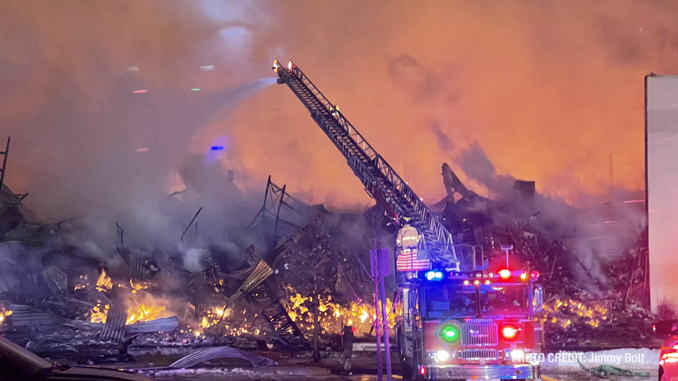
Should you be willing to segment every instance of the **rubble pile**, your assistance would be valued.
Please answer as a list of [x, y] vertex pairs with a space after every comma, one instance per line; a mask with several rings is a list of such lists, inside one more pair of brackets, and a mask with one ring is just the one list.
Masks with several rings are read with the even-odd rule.
[[514, 255], [531, 270], [537, 270], [545, 292], [543, 318], [547, 346], [553, 348], [636, 346], [650, 345], [653, 341], [651, 326], [654, 317], [649, 313], [647, 229], [643, 225], [644, 211], [634, 202], [607, 203], [587, 210], [576, 209], [561, 202], [536, 194], [534, 183], [517, 180], [513, 187], [507, 187], [494, 199], [483, 198], [465, 187], [446, 163], [443, 167], [443, 174], [449, 197], [437, 205], [444, 218], [460, 234], [456, 241], [483, 246], [486, 258], [504, 254], [501, 245], [512, 245]]
[[[161, 348], [229, 345], [242, 348], [308, 348], [311, 334], [326, 343], [346, 325], [357, 327], [357, 334], [370, 335], [375, 312], [371, 304], [372, 286], [363, 260], [355, 253], [368, 253], [375, 241], [390, 242], [395, 229], [385, 221], [373, 223], [362, 214], [330, 213], [321, 206], [310, 206], [292, 198], [269, 180], [265, 204], [247, 229], [265, 230], [267, 243], [239, 248], [241, 264], [219, 263], [219, 248], [190, 249], [199, 254], [201, 271], [187, 271], [181, 254], [165, 247], [139, 248], [126, 244], [124, 227], [116, 223], [119, 244], [104, 255], [91, 255], [88, 247], [73, 245], [71, 237], [82, 234], [76, 219], [52, 224], [37, 224], [20, 203], [26, 195], [16, 196], [4, 186], [0, 203], [0, 268], [9, 269], [0, 281], [0, 332], [35, 351], [52, 357], [56, 352], [101, 360], [130, 354], [130, 348], [140, 353]], [[642, 345], [649, 340], [652, 317], [646, 311], [647, 243], [634, 214], [619, 209], [632, 208], [634, 204], [613, 205], [582, 211], [536, 193], [534, 183], [519, 181], [491, 198], [483, 197], [465, 187], [447, 164], [443, 165], [443, 179], [449, 196], [433, 206], [460, 244], [482, 248], [486, 258], [504, 254], [501, 245], [512, 245], [515, 256], [531, 270], [539, 271], [545, 292], [544, 320], [548, 347]], [[178, 239], [186, 247], [197, 233], [200, 208]], [[390, 326], [394, 325], [395, 294], [388, 302]]]
[[546, 281], [548, 298], [545, 304], [544, 315], [547, 341], [551, 346], [558, 347], [616, 346], [623, 342], [630, 346], [640, 347], [652, 345], [655, 339], [651, 327], [656, 318], [648, 312], [648, 306], [645, 280], [646, 272], [642, 262], [647, 260], [647, 247], [643, 239], [639, 239], [637, 248], [624, 254], [620, 259], [603, 263], [602, 267], [609, 282], [606, 288], [593, 293], [571, 281], [572, 275], [561, 269]]
[[[329, 213], [320, 206], [313, 207], [291, 200], [287, 194], [285, 208], [276, 205], [274, 219], [257, 215], [249, 228], [276, 232], [268, 237], [276, 243], [270, 247], [250, 245], [241, 250], [242, 263], [225, 268], [218, 264], [219, 249], [207, 248], [200, 252], [202, 271], [187, 271], [181, 254], [157, 247], [150, 250], [128, 245], [124, 228], [116, 222], [119, 244], [104, 255], [92, 255], [86, 245], [75, 245], [83, 231], [76, 220], [55, 224], [34, 224], [24, 213], [0, 241], [0, 259], [3, 263], [0, 284], [0, 329], [9, 338], [43, 356], [68, 359], [81, 363], [121, 361], [131, 354], [170, 353], [178, 347], [229, 346], [239, 348], [308, 348], [306, 337], [315, 331], [312, 305], [319, 300], [302, 293], [304, 278], [290, 272], [289, 261], [303, 268], [307, 265], [286, 253], [298, 243], [303, 246], [310, 238], [308, 225], [324, 221], [324, 229], [351, 242], [350, 248], [360, 251], [351, 232], [341, 232], [354, 224], [354, 216]], [[344, 252], [344, 258], [333, 257], [331, 268], [322, 270], [336, 273], [337, 263], [341, 262], [341, 276], [330, 279], [317, 312], [322, 323], [318, 329], [323, 345], [346, 324], [357, 324], [365, 334], [370, 331], [373, 308], [365, 303], [360, 282], [368, 278], [354, 275], [363, 272], [355, 257]], [[4, 198], [11, 201], [14, 212], [22, 212], [21, 199], [11, 196]], [[293, 205], [301, 210], [293, 219], [283, 214]], [[190, 245], [189, 226], [180, 237], [182, 244]], [[348, 248], [332, 241], [334, 254]]]

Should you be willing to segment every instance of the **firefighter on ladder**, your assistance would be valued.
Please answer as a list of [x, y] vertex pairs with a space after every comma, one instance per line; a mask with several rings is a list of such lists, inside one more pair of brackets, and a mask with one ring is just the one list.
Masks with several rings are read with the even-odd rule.
[[332, 116], [336, 118], [338, 117], [339, 113], [338, 114], [339, 109], [338, 105], [333, 105], [335, 106], [330, 107], [330, 111]]

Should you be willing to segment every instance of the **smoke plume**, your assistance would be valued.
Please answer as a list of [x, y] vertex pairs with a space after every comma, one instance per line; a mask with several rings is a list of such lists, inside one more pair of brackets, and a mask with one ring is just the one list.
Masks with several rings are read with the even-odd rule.
[[[439, 200], [444, 194], [438, 171], [441, 161], [461, 159], [461, 152], [477, 141], [496, 172], [536, 181], [539, 193], [577, 203], [583, 195], [606, 192], [609, 154], [615, 156], [615, 187], [636, 190], [643, 188], [643, 76], [651, 71], [668, 74], [676, 73], [678, 4], [648, 3], [635, 0], [528, 4], [435, 2], [424, 7], [404, 1], [374, 4], [354, 1], [301, 2], [293, 6], [274, 1], [236, 1], [124, 0], [113, 2], [29, 0], [11, 0], [0, 3], [0, 83], [0, 134], [14, 137], [6, 181], [16, 192], [31, 192], [25, 202], [44, 219], [54, 220], [81, 215], [105, 215], [110, 227], [111, 213], [125, 219], [129, 231], [135, 223], [156, 226], [154, 234], [175, 236], [183, 223], [202, 205], [205, 220], [225, 203], [206, 198], [183, 209], [164, 210], [157, 196], [184, 188], [179, 170], [190, 155], [199, 155], [220, 166], [201, 180], [201, 187], [221, 187], [217, 180], [231, 170], [236, 172], [236, 190], [259, 195], [268, 174], [311, 203], [325, 202], [332, 208], [364, 208], [365, 194], [351, 170], [287, 88], [270, 85], [272, 59], [293, 59], [395, 168], [402, 168], [410, 185], [426, 200]], [[216, 161], [208, 157], [210, 146], [221, 138], [228, 142]], [[433, 119], [438, 126], [427, 129]]]

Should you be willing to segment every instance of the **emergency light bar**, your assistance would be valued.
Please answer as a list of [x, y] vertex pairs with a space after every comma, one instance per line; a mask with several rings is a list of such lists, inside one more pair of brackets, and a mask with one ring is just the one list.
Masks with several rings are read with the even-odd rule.
[[439, 271], [428, 271], [425, 275], [426, 279], [427, 279], [430, 281], [438, 281], [443, 279], [443, 272]]
[[430, 281], [438, 281], [446, 278], [452, 280], [468, 280], [472, 282], [473, 280], [478, 279], [482, 282], [489, 278], [500, 278], [503, 280], [507, 280], [511, 278], [518, 278], [523, 281], [538, 281], [539, 277], [539, 273], [535, 270], [529, 274], [525, 271], [521, 270], [510, 271], [505, 269], [495, 273], [484, 274], [480, 273], [463, 273], [451, 272], [449, 276], [445, 276], [446, 271], [432, 270], [424, 273], [424, 277]]

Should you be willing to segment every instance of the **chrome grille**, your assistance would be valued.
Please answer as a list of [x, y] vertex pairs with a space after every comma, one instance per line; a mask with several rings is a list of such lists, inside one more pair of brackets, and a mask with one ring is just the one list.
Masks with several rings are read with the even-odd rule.
[[498, 344], [498, 331], [497, 324], [493, 321], [489, 319], [471, 319], [462, 324], [462, 346], [494, 346]]
[[464, 360], [494, 360], [498, 359], [498, 350], [494, 349], [466, 349], [461, 351], [461, 358]]

